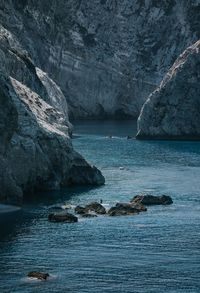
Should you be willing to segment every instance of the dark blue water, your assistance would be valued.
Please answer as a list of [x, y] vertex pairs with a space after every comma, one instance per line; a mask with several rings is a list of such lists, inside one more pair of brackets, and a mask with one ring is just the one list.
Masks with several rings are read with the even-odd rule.
[[[46, 194], [46, 198], [41, 194], [39, 199], [26, 204], [21, 216], [16, 217], [15, 222], [7, 220], [6, 225], [1, 224], [0, 248], [0, 292], [49, 292], [82, 292], [147, 293], [167, 292], [174, 293], [200, 293], [200, 287], [200, 150], [200, 142], [156, 142], [128, 140], [124, 137], [135, 133], [135, 123], [131, 121], [125, 122], [110, 122], [78, 122], [75, 128], [76, 137], [73, 141], [74, 146], [92, 163], [100, 167], [106, 179], [106, 186], [94, 189], [87, 189], [77, 188]], [[149, 207], [148, 212], [135, 216], [114, 218], [101, 216], [97, 218], [80, 220], [77, 224], [56, 224], [47, 222], [48, 208], [55, 203], [83, 204], [92, 201], [102, 199], [106, 207], [119, 201], [126, 202], [139, 192], [171, 195], [174, 200], [174, 204], [170, 206]], [[31, 270], [42, 270], [51, 273], [51, 278], [48, 282], [30, 281], [25, 276]], [[111, 140], [106, 135], [114, 135]]]

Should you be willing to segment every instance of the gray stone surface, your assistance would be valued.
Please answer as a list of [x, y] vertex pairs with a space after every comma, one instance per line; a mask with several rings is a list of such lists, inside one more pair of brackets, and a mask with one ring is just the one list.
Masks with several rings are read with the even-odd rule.
[[200, 38], [200, 23], [199, 19], [200, 5], [200, 0], [167, 0], [163, 1], [153, 0], [89, 0], [85, 1], [75, 0], [20, 0], [1, 0], [0, 9], [0, 19], [4, 26], [15, 35], [34, 61], [36, 65], [49, 75], [61, 88], [67, 99], [71, 116], [84, 118], [97, 117], [101, 118], [108, 117], [137, 117], [143, 103], [151, 92], [158, 86], [164, 75], [182, 51]]
[[144, 105], [138, 120], [138, 131], [137, 138], [142, 139], [200, 139], [200, 40], [186, 49], [179, 57], [169, 71], [161, 83], [157, 90], [152, 93]]
[[58, 189], [62, 186], [66, 186], [70, 184], [87, 184], [98, 185], [104, 183], [104, 178], [99, 170], [94, 167], [89, 165], [78, 153], [73, 150], [70, 138], [71, 129], [71, 125], [68, 120], [67, 107], [65, 98], [61, 90], [49, 76], [40, 69], [36, 67], [28, 55], [27, 51], [23, 49], [14, 35], [0, 25], [0, 137], [0, 202], [19, 204], [22, 202], [23, 198], [38, 190], [45, 190]]

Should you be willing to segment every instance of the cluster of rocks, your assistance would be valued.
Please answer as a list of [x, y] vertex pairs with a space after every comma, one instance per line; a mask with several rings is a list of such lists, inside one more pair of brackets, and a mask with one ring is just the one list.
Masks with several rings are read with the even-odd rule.
[[[97, 217], [97, 215], [120, 216], [136, 215], [142, 212], [146, 212], [147, 210], [146, 206], [157, 205], [169, 205], [173, 203], [172, 197], [164, 195], [160, 196], [146, 195], [137, 195], [132, 198], [130, 202], [126, 203], [118, 203], [107, 211], [101, 203], [95, 202], [90, 203], [84, 206], [77, 205], [73, 210], [73, 213], [69, 213], [67, 209], [72, 209], [72, 205], [60, 206], [55, 206], [50, 208], [51, 212], [48, 217], [49, 222], [78, 223], [78, 216], [86, 218], [93, 217]], [[27, 277], [45, 281], [51, 276], [47, 273], [35, 271], [28, 273]]]
[[[48, 219], [51, 222], [58, 222], [73, 223], [78, 222], [78, 215], [84, 218], [88, 218], [97, 217], [97, 215], [120, 216], [136, 215], [142, 212], [146, 212], [147, 210], [146, 206], [155, 205], [169, 205], [173, 203], [172, 197], [164, 195], [160, 196], [146, 195], [137, 195], [128, 203], [118, 203], [107, 211], [103, 205], [97, 202], [93, 202], [84, 206], [79, 205], [75, 207], [73, 212], [77, 215], [75, 215], [64, 210], [53, 212], [49, 214]], [[59, 209], [59, 206], [54, 208]]]
[[[106, 210], [103, 206], [103, 205], [97, 202], [92, 202], [84, 207], [79, 205], [75, 207], [74, 212], [75, 214], [79, 215], [84, 218], [88, 218], [97, 217], [97, 215], [102, 215], [106, 214]], [[50, 213], [48, 217], [48, 220], [52, 222], [62, 222], [71, 223], [78, 222], [78, 217], [71, 213], [70, 213], [67, 211], [66, 210], [70, 209], [70, 206], [65, 209], [64, 211], [61, 206], [61, 211], [58, 211]], [[55, 209], [57, 210], [60, 208], [56, 206]]]

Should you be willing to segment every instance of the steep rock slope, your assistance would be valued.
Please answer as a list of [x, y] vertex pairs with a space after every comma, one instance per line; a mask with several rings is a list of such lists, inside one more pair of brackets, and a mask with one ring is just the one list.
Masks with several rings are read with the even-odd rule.
[[144, 139], [152, 138], [155, 139], [200, 139], [200, 62], [200, 40], [199, 40], [183, 52], [168, 72], [158, 88], [150, 96], [144, 105], [138, 120], [138, 131], [137, 138]]
[[37, 66], [49, 74], [52, 79], [60, 86], [67, 99], [71, 116], [75, 117], [137, 117], [143, 103], [151, 92], [158, 86], [164, 75], [181, 52], [200, 38], [200, 23], [199, 19], [200, 1], [196, 0], [191, 1], [167, 0], [163, 1], [151, 0], [81, 0], [45, 0], [41, 1], [37, 0], [2, 0], [0, 6], [0, 20], [7, 29], [14, 33], [27, 50]]
[[35, 67], [27, 52], [21, 46], [16, 38], [8, 31], [0, 26], [0, 202], [16, 204], [20, 204], [24, 197], [37, 190], [42, 190], [57, 189], [63, 186], [74, 184], [89, 184], [98, 185], [104, 183], [104, 178], [99, 170], [89, 165], [78, 153], [74, 151], [70, 139], [71, 125], [68, 120], [67, 107], [65, 98], [59, 87], [40, 69]]

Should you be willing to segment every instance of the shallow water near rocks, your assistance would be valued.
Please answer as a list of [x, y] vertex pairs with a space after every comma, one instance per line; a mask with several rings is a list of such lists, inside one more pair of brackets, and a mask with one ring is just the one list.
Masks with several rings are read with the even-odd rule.
[[[0, 222], [0, 292], [44, 292], [92, 292], [112, 292], [119, 293], [145, 292], [196, 293], [200, 292], [200, 258], [199, 254], [200, 244], [200, 142], [148, 141], [127, 140], [125, 136], [135, 134], [136, 126], [134, 121], [88, 121], [75, 123], [75, 130], [74, 147], [90, 161], [101, 169], [106, 179], [106, 185], [98, 188], [74, 188], [46, 194], [38, 194], [39, 199], [34, 199], [23, 206], [23, 212], [7, 219]], [[98, 218], [82, 219], [76, 224], [48, 223], [47, 218], [49, 208], [56, 204], [83, 204], [102, 199], [106, 208], [119, 201], [127, 202], [135, 195], [142, 192], [169, 195], [173, 197], [174, 204], [169, 206], [159, 206], [149, 207], [147, 212], [135, 216], [119, 217], [111, 217], [99, 216]], [[49, 281], [36, 281], [26, 278], [27, 273], [34, 270], [45, 271], [51, 274]], [[113, 139], [108, 138], [111, 134]]]

